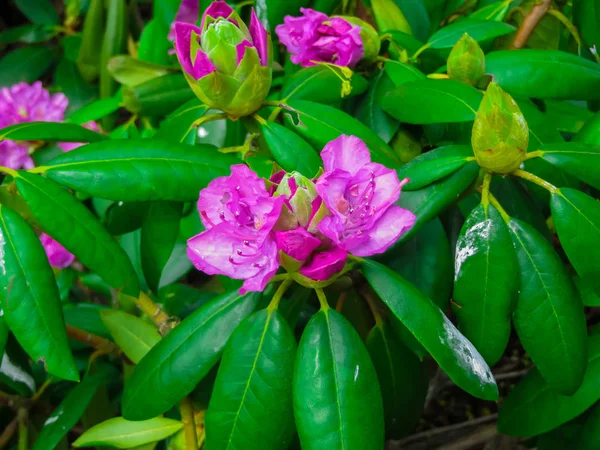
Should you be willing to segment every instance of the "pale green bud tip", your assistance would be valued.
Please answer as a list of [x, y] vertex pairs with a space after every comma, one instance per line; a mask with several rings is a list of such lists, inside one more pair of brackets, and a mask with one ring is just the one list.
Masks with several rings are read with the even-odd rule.
[[516, 102], [495, 83], [490, 83], [477, 113], [472, 132], [472, 145], [476, 159], [481, 167], [496, 173], [508, 173], [518, 169], [525, 157], [527, 149], [529, 137], [528, 125]]
[[450, 53], [447, 62], [447, 70], [449, 78], [473, 85], [477, 83], [483, 76], [485, 72], [485, 56], [481, 48], [477, 42], [466, 33], [465, 33], [455, 45]]

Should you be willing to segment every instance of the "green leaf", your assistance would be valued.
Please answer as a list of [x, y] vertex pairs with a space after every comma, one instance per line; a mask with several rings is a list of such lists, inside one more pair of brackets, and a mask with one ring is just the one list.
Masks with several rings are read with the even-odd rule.
[[137, 364], [161, 338], [155, 326], [148, 323], [140, 318], [119, 310], [105, 309], [100, 314], [103, 322], [110, 332], [115, 342], [132, 362]]
[[145, 444], [162, 440], [168, 437], [183, 428], [183, 423], [179, 421], [162, 417], [158, 417], [143, 421], [129, 421], [121, 417], [115, 417], [94, 426], [82, 434], [73, 444], [74, 447], [110, 446], [123, 449], [140, 446]]
[[51, 179], [70, 188], [98, 197], [118, 201], [141, 201], [164, 200], [184, 202], [193, 202], [197, 201], [199, 191], [215, 178], [229, 174], [231, 165], [238, 163], [236, 157], [216, 152], [214, 147], [206, 145], [191, 146], [163, 141], [158, 139], [127, 140], [114, 140], [94, 143], [62, 155], [54, 159], [51, 166], [45, 168], [46, 175]]
[[424, 2], [416, 2], [412, 0], [393, 0], [401, 10], [409, 24], [413, 34], [418, 40], [425, 40], [429, 36], [430, 26], [430, 19], [424, 4]]
[[382, 108], [393, 117], [403, 123], [418, 124], [453, 123], [473, 121], [482, 98], [481, 93], [472, 86], [453, 80], [440, 80], [424, 79], [399, 85], [396, 89], [385, 95], [381, 101]]
[[426, 78], [424, 74], [417, 68], [406, 63], [390, 60], [385, 62], [385, 72], [389, 77], [395, 86], [398, 86], [413, 81], [421, 80]]
[[384, 70], [379, 70], [373, 78], [371, 86], [358, 108], [356, 116], [362, 123], [372, 130], [386, 142], [389, 142], [395, 135], [399, 127], [399, 123], [383, 111], [381, 107], [380, 100], [385, 93], [393, 89], [394, 84]]
[[595, 335], [588, 338], [589, 348], [589, 357], [584, 377], [580, 387], [570, 396], [560, 394], [548, 384], [537, 367], [531, 370], [523, 380], [517, 384], [504, 401], [499, 413], [498, 430], [502, 433], [514, 436], [530, 437], [546, 432], [580, 415], [600, 398], [600, 391], [597, 387], [600, 382], [600, 336]]
[[523, 346], [550, 387], [567, 395], [573, 394], [578, 388], [585, 373], [586, 359], [586, 327], [583, 307], [574, 286], [561, 261], [550, 244], [531, 226], [512, 217], [508, 225], [516, 251], [521, 278], [520, 292], [513, 316], [513, 323]]
[[417, 425], [423, 411], [428, 388], [427, 378], [423, 363], [405, 346], [398, 340], [388, 323], [380, 322], [373, 327], [366, 341], [366, 345], [374, 365], [381, 389], [383, 401], [386, 429], [386, 436], [397, 439], [411, 432]]
[[188, 101], [168, 116], [161, 124], [156, 137], [162, 139], [174, 142], [183, 142], [188, 134], [196, 134], [196, 128], [192, 128], [193, 122], [205, 115], [209, 108], [205, 105], [201, 103], [200, 99], [195, 98]]
[[433, 183], [455, 172], [466, 164], [469, 157], [461, 156], [444, 156], [437, 158], [428, 160], [413, 166], [405, 171], [402, 171], [403, 176], [409, 178], [410, 182], [402, 189], [405, 191], [412, 191], [420, 189]]
[[27, 19], [36, 24], [51, 25], [57, 25], [59, 22], [59, 18], [55, 8], [49, 0], [14, 0], [17, 7], [27, 18]]
[[302, 335], [297, 352], [293, 383], [294, 413], [302, 450], [343, 449], [365, 449], [369, 448], [380, 449], [384, 447], [384, 423], [382, 399], [376, 373], [365, 346], [356, 331], [345, 318], [330, 308], [317, 312], [308, 323]]
[[37, 140], [51, 142], [95, 142], [107, 140], [108, 136], [87, 129], [79, 125], [67, 123], [41, 122], [26, 122], [9, 126], [0, 130], [0, 140], [10, 139], [11, 140]]
[[111, 336], [109, 331], [102, 321], [100, 312], [109, 308], [107, 306], [89, 303], [79, 302], [81, 303], [68, 303], [63, 306], [63, 312], [65, 323], [74, 327], [82, 329], [92, 334], [105, 338], [110, 339]]
[[547, 100], [544, 101], [545, 111], [545, 115], [550, 123], [553, 123], [559, 131], [570, 133], [578, 133], [585, 123], [591, 119], [594, 114], [590, 110], [567, 101]]
[[254, 311], [260, 298], [259, 294], [254, 293], [244, 296], [234, 291], [211, 300], [184, 320], [150, 350], [146, 356], [139, 362], [125, 387], [122, 403], [123, 416], [131, 420], [143, 420], [162, 414], [192, 391], [197, 384], [217, 362], [230, 335], [244, 318]]
[[294, 132], [287, 128], [274, 122], [265, 122], [261, 127], [262, 135], [265, 140], [273, 158], [285, 171], [289, 172], [296, 171], [308, 177], [312, 177], [316, 175], [322, 165], [321, 159], [312, 146]]
[[[600, 91], [596, 87], [600, 81], [600, 68], [597, 64], [575, 55], [555, 50], [540, 50], [524, 49], [517, 52], [510, 50], [493, 52], [486, 55], [486, 70], [503, 89], [514, 95], [544, 99], [585, 100], [600, 100]], [[560, 73], [561, 77], [556, 77], [556, 73]]]
[[139, 38], [138, 57], [139, 60], [157, 64], [169, 64], [169, 59], [168, 50], [174, 46], [167, 38], [170, 28], [170, 24], [165, 24], [155, 18], [146, 23]]
[[83, 124], [91, 121], [95, 121], [103, 118], [119, 109], [121, 105], [121, 98], [117, 96], [91, 102], [67, 116], [66, 121], [77, 124]]
[[69, 348], [60, 303], [60, 298], [54, 275], [38, 236], [24, 219], [6, 206], [0, 206], [0, 300], [3, 311], [3, 316], [18, 341], [34, 361], [43, 360], [46, 369], [49, 373], [68, 380], [79, 380], [79, 375]]
[[178, 202], [160, 201], [151, 203], [141, 231], [141, 257], [142, 267], [147, 283], [153, 292], [157, 292], [163, 270], [172, 253], [179, 231], [181, 218], [183, 213], [183, 204]]
[[127, 86], [123, 88], [123, 100], [124, 106], [130, 111], [142, 115], [155, 116], [159, 116], [171, 113], [182, 104], [194, 99], [194, 94], [184, 77], [181, 73], [163, 75], [162, 77], [151, 79], [135, 86]]
[[122, 53], [126, 45], [127, 37], [127, 8], [125, 0], [106, 0], [106, 23], [104, 29], [104, 38], [102, 42], [100, 57], [100, 98], [104, 99], [112, 96], [116, 90], [117, 86], [109, 70], [108, 65], [111, 58]]
[[95, 373], [89, 374], [83, 379], [81, 383], [77, 384], [53, 411], [46, 421], [39, 435], [32, 446], [32, 450], [40, 450], [55, 449], [60, 441], [75, 425], [79, 420], [98, 389], [107, 384], [118, 375], [111, 366], [99, 366]]
[[410, 283], [394, 272], [381, 264], [367, 260], [362, 264], [364, 274], [368, 282], [392, 312], [426, 349], [448, 375], [459, 387], [475, 397], [494, 401], [498, 399], [498, 389], [488, 365], [472, 344], [461, 334], [435, 304]]
[[295, 100], [289, 102], [289, 106], [297, 112], [299, 121], [295, 121], [289, 114], [285, 115], [286, 126], [292, 129], [311, 144], [319, 152], [330, 141], [344, 134], [353, 135], [363, 140], [370, 149], [373, 160], [388, 167], [396, 167], [400, 165], [398, 157], [386, 143], [375, 133], [356, 119], [333, 107], [312, 102]]
[[343, 85], [342, 82], [343, 75], [332, 68], [321, 66], [313, 66], [300, 69], [286, 80], [283, 86], [281, 94], [281, 98], [286, 101], [291, 100], [306, 100], [321, 103], [333, 103], [339, 101], [343, 98], [359, 95], [363, 93], [367, 90], [369, 83], [361, 76], [354, 73], [349, 81], [351, 88], [349, 95], [343, 97], [342, 92]]
[[4, 55], [0, 61], [0, 87], [7, 87], [22, 82], [32, 83], [42, 77], [42, 76], [57, 59], [57, 54], [55, 50], [44, 46], [25, 46], [12, 51]]
[[9, 331], [8, 326], [4, 317], [0, 316], [0, 357], [4, 355], [6, 345]]
[[448, 25], [439, 30], [430, 37], [426, 45], [434, 49], [450, 49], [456, 44], [463, 34], [467, 33], [471, 38], [479, 42], [512, 33], [516, 28], [506, 23], [490, 20], [480, 20], [469, 18]]
[[600, 404], [597, 403], [596, 405], [592, 407], [583, 427], [579, 435], [578, 450], [592, 449], [600, 447]]
[[68, 97], [68, 106], [66, 114], [78, 109], [93, 100], [97, 95], [97, 91], [96, 87], [87, 83], [81, 76], [75, 63], [64, 57], [58, 63], [54, 76], [55, 89]]
[[597, 25], [600, 21], [600, 6], [595, 0], [573, 0], [573, 21], [585, 43], [590, 47], [600, 47], [600, 31]]
[[458, 320], [458, 326], [461, 331], [475, 346], [489, 365], [495, 364], [503, 355], [509, 340], [511, 329], [511, 315], [516, 302], [519, 285], [519, 275], [516, 256], [509, 232], [498, 211], [492, 206], [479, 205], [471, 213], [465, 221], [456, 245], [455, 258], [455, 279], [453, 299], [453, 309]]
[[83, 78], [89, 82], [94, 80], [98, 75], [100, 71], [102, 45], [104, 36], [104, 0], [90, 0], [90, 5], [84, 21], [82, 32], [81, 44], [76, 63]]
[[503, 21], [505, 17], [511, 6], [512, 0], [504, 0], [500, 1], [494, 2], [479, 8], [478, 10], [474, 12], [469, 15], [469, 19]]
[[563, 187], [559, 192], [552, 194], [551, 205], [552, 217], [561, 243], [564, 250], [580, 277], [595, 277], [600, 276], [600, 254], [589, 249], [600, 248], [600, 203], [595, 199], [577, 190]]
[[108, 62], [108, 70], [116, 81], [125, 86], [133, 87], [170, 73], [172, 70], [167, 67], [138, 60], [126, 55], [119, 55], [111, 58]]
[[120, 202], [115, 202], [107, 209], [106, 214], [102, 222], [107, 231], [112, 235], [122, 235], [136, 230], [141, 228], [147, 215], [150, 206], [148, 202]]
[[8, 44], [17, 42], [34, 43], [44, 42], [54, 37], [57, 32], [52, 27], [44, 25], [23, 25], [3, 30], [5, 31], [0, 32], [0, 44]]
[[588, 184], [600, 190], [600, 147], [578, 142], [547, 144], [543, 146], [542, 153], [542, 158], [547, 161], [563, 169]]
[[274, 32], [277, 25], [284, 22], [284, 17], [288, 15], [298, 15], [300, 7], [308, 7], [309, 0], [288, 0], [284, 2], [277, 0], [264, 0], [256, 3], [255, 7], [257, 16], [262, 23], [266, 26], [269, 31]]
[[206, 446], [213, 449], [241, 448], [267, 450], [286, 449], [291, 443], [295, 429], [292, 408], [292, 382], [296, 344], [294, 335], [289, 325], [278, 311], [267, 309], [252, 314], [239, 325], [230, 338], [224, 351], [206, 416], [205, 425], [208, 430]]
[[118, 244], [102, 226], [96, 218], [87, 208], [64, 189], [53, 182], [40, 176], [21, 171], [16, 180], [18, 190], [33, 212], [34, 216], [49, 235], [60, 243], [73, 254], [87, 267], [99, 274], [105, 282], [115, 289], [120, 289], [126, 294], [137, 298], [140, 291], [139, 282], [129, 259]]
[[5, 347], [3, 355], [0, 358], [0, 384], [3, 385], [3, 391], [6, 387], [18, 394], [25, 397], [31, 397], [36, 391], [36, 383], [33, 377], [28, 355], [23, 350], [13, 337], [9, 335]]

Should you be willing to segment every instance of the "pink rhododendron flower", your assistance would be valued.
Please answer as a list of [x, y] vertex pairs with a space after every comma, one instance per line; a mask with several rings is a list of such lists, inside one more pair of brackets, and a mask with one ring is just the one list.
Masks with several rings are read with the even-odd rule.
[[[58, 147], [59, 146], [66, 152], [72, 151], [73, 150], [83, 145], [85, 145], [85, 143], [72, 142], [61, 142], [63, 143], [58, 143]], [[82, 125], [83, 127], [96, 132], [101, 132], [101, 131], [96, 122], [92, 121], [91, 121]]]
[[[36, 121], [62, 122], [69, 101], [64, 94], [59, 93], [52, 95], [42, 87], [42, 82], [36, 81], [32, 85], [22, 82], [9, 87], [0, 89], [0, 128], [20, 123]], [[28, 145], [24, 142], [9, 141], [0, 142], [0, 165], [15, 169], [24, 168], [28, 169], [33, 167], [33, 161], [29, 155]]]
[[[175, 19], [171, 27], [168, 37], [169, 40], [173, 42], [175, 41], [175, 28], [174, 26], [176, 22], [188, 23], [195, 25], [198, 19], [199, 15], [199, 0], [182, 0], [176, 14]], [[174, 50], [171, 52], [174, 53]]]
[[356, 256], [368, 256], [383, 252], [398, 239], [401, 234], [411, 228], [416, 218], [413, 213], [393, 204], [399, 199], [401, 188], [408, 180], [399, 181], [396, 172], [380, 164], [371, 162], [370, 153], [364, 142], [353, 136], [342, 135], [326, 145], [321, 154], [324, 164], [325, 173], [320, 177], [316, 184], [317, 191], [332, 214], [324, 218], [319, 225], [319, 230], [339, 247]]
[[348, 253], [344, 250], [338, 247], [333, 247], [332, 249], [320, 252], [314, 254], [311, 260], [306, 265], [301, 268], [300, 273], [306, 277], [318, 281], [323, 281], [327, 280], [339, 272], [344, 268]]
[[291, 62], [307, 67], [319, 62], [331, 63], [342, 66], [354, 67], [360, 61], [364, 54], [364, 49], [360, 34], [361, 28], [339, 17], [329, 18], [326, 14], [307, 8], [300, 8], [303, 15], [299, 17], [286, 16], [283, 24], [277, 26], [275, 30], [282, 44], [284, 44], [291, 55]]
[[67, 250], [59, 243], [46, 234], [41, 234], [40, 239], [45, 251], [47, 255], [51, 266], [62, 269], [70, 265], [75, 260], [75, 256]]
[[321, 240], [310, 234], [302, 227], [295, 228], [297, 229], [286, 231], [276, 231], [276, 240], [278, 249], [293, 258], [299, 261], [305, 261], [321, 244]]
[[280, 197], [271, 197], [266, 189], [265, 182], [261, 179], [245, 165], [234, 165], [230, 176], [217, 178], [201, 191], [197, 207], [206, 230], [188, 241], [187, 253], [196, 268], [208, 274], [222, 274], [232, 278], [245, 280], [241, 292], [263, 290], [267, 282], [276, 272], [279, 267], [275, 237], [272, 230], [279, 217], [284, 199]]

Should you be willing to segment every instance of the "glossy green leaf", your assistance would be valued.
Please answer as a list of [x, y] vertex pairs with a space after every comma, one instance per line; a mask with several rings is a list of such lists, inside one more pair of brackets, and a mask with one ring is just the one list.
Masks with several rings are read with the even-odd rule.
[[512, 26], [505, 23], [492, 20], [479, 20], [470, 18], [453, 23], [442, 28], [432, 35], [426, 44], [431, 48], [438, 49], [451, 49], [465, 33], [478, 42], [512, 33], [516, 29]]
[[410, 180], [403, 189], [405, 191], [412, 191], [420, 189], [453, 173], [454, 173], [468, 162], [467, 157], [463, 156], [445, 156], [428, 160], [414, 166], [401, 173]]
[[77, 124], [83, 124], [91, 121], [95, 121], [105, 117], [110, 114], [111, 114], [119, 109], [121, 105], [121, 99], [117, 96], [116, 96], [94, 101], [75, 111], [67, 117], [67, 121]]
[[286, 80], [283, 86], [281, 94], [281, 98], [286, 101], [291, 100], [304, 100], [321, 103], [333, 103], [345, 98], [362, 94], [367, 90], [369, 83], [361, 76], [354, 73], [349, 81], [351, 88], [350, 93], [346, 96], [342, 95], [343, 86], [342, 81], [343, 75], [332, 68], [321, 66], [313, 66], [300, 69]]
[[[600, 81], [600, 68], [597, 64], [575, 55], [559, 51], [549, 50], [537, 50], [526, 49], [515, 52], [510, 50], [493, 52], [486, 55], [486, 70], [503, 89], [514, 95], [544, 99], [587, 100], [595, 100], [600, 99], [600, 91], [596, 87]], [[561, 77], [556, 77], [556, 73], [560, 73]]]
[[586, 359], [586, 328], [583, 307], [573, 284], [564, 267], [562, 262], [550, 244], [531, 226], [512, 217], [508, 225], [516, 251], [521, 281], [519, 295], [513, 318], [515, 328], [523, 346], [548, 384], [559, 392], [569, 395], [577, 390], [585, 373]]
[[115, 289], [120, 289], [126, 294], [137, 298], [140, 291], [139, 282], [128, 257], [95, 217], [87, 208], [64, 189], [52, 181], [37, 175], [21, 172], [17, 179], [17, 186], [20, 193], [45, 231], [72, 253], [86, 266], [100, 275], [105, 282]]
[[430, 19], [424, 4], [424, 2], [418, 1], [416, 2], [412, 0], [394, 0], [397, 6], [399, 7], [409, 24], [413, 34], [418, 40], [426, 40], [429, 35], [430, 27]]
[[315, 176], [322, 164], [321, 160], [319, 156], [312, 146], [294, 132], [287, 128], [274, 122], [267, 122], [261, 126], [262, 134], [272, 155], [274, 160], [287, 172], [297, 171], [309, 178]]
[[4, 317], [0, 317], [0, 357], [5, 354], [4, 353], [9, 332], [8, 326]]
[[105, 2], [106, 10], [106, 21], [100, 56], [100, 98], [104, 99], [112, 96], [116, 90], [117, 85], [108, 68], [108, 64], [111, 58], [122, 53], [126, 45], [127, 37], [127, 9], [125, 0], [108, 0]]
[[455, 279], [453, 299], [453, 309], [458, 320], [458, 326], [461, 331], [476, 347], [488, 364], [493, 365], [501, 358], [507, 346], [511, 330], [511, 315], [516, 302], [519, 285], [519, 275], [516, 256], [509, 232], [505, 223], [496, 209], [492, 206], [479, 205], [470, 214], [465, 221], [456, 245], [455, 258]]
[[34, 43], [44, 42], [54, 37], [57, 31], [50, 26], [44, 25], [24, 25], [6, 29], [0, 33], [0, 44], [8, 44], [17, 42]]
[[37, 24], [52, 25], [57, 25], [59, 22], [59, 18], [55, 8], [49, 0], [15, 0], [15, 3], [19, 10], [32, 22]]
[[380, 449], [384, 447], [384, 423], [382, 399], [376, 373], [367, 350], [357, 332], [343, 316], [331, 309], [319, 311], [312, 317], [304, 330], [298, 348], [293, 383], [294, 413], [302, 450], [343, 449]]
[[[157, 64], [169, 64], [169, 59], [168, 50], [173, 48], [173, 43], [167, 39], [171, 23], [167, 24], [163, 23], [155, 17], [152, 20], [148, 21], [142, 31], [140, 36], [137, 56], [139, 60]], [[160, 2], [154, 2], [155, 6]]]
[[565, 188], [552, 195], [551, 206], [552, 216], [561, 244], [569, 259], [581, 277], [596, 277], [600, 275], [600, 254], [589, 249], [600, 248], [600, 203], [595, 199], [575, 189]]
[[545, 115], [550, 123], [553, 123], [559, 131], [570, 133], [578, 133], [585, 123], [591, 119], [594, 115], [592, 111], [568, 101], [547, 100], [544, 101], [545, 111]]
[[387, 267], [373, 261], [367, 261], [362, 264], [364, 274], [368, 282], [392, 312], [425, 348], [454, 382], [460, 387], [475, 397], [490, 400], [498, 400], [498, 389], [488, 365], [472, 344], [461, 334], [435, 304], [410, 283]]
[[395, 86], [398, 86], [413, 81], [421, 80], [426, 78], [424, 74], [417, 68], [406, 63], [390, 60], [385, 62], [385, 71]]
[[550, 386], [541, 374], [538, 368], [533, 368], [522, 381], [516, 385], [504, 401], [499, 413], [498, 430], [502, 433], [514, 436], [530, 437], [546, 432], [576, 417], [582, 413], [600, 398], [600, 391], [597, 387], [600, 382], [600, 336], [595, 335], [588, 338], [589, 346], [589, 359], [587, 363], [587, 369], [580, 387], [570, 396], [562, 395]]
[[592, 407], [584, 426], [579, 435], [578, 450], [582, 450], [600, 448], [600, 406], [598, 403]]
[[59, 61], [54, 74], [54, 88], [58, 91], [63, 93], [68, 98], [68, 107], [64, 114], [69, 114], [70, 112], [80, 108], [84, 105], [92, 101], [98, 94], [96, 87], [86, 82], [81, 76], [75, 63], [64, 57]]
[[137, 364], [161, 338], [155, 326], [135, 316], [119, 310], [105, 309], [100, 314], [103, 322], [107, 327], [115, 342], [132, 362]]
[[104, 34], [104, 0], [90, 0], [90, 5], [83, 24], [81, 44], [76, 63], [82, 76], [88, 81], [94, 80], [98, 75], [100, 71], [100, 66], [101, 52]]
[[542, 158], [547, 161], [561, 168], [575, 176], [584, 182], [600, 190], [600, 147], [578, 142], [569, 142], [567, 143], [546, 144], [542, 150]]
[[143, 420], [162, 414], [188, 394], [217, 362], [230, 335], [244, 318], [254, 311], [260, 298], [259, 294], [254, 293], [244, 296], [235, 291], [215, 298], [193, 313], [184, 320], [150, 350], [146, 356], [139, 362], [125, 387], [122, 404], [124, 417], [133, 420]]
[[504, 0], [500, 1], [494, 2], [479, 8], [478, 10], [474, 12], [469, 15], [469, 19], [503, 21], [505, 17], [511, 6], [512, 0]]
[[158, 417], [143, 421], [129, 421], [121, 417], [116, 417], [96, 425], [83, 433], [72, 445], [77, 448], [81, 447], [104, 446], [114, 447], [124, 449], [140, 446], [145, 444], [162, 440], [168, 437], [183, 428], [183, 423], [179, 421], [162, 417]]
[[2, 385], [4, 390], [7, 388], [20, 395], [26, 397], [32, 396], [36, 391], [36, 383], [33, 376], [28, 356], [14, 338], [9, 335], [5, 343], [5, 347], [3, 353], [0, 357], [0, 385]]
[[95, 142], [107, 140], [107, 136], [85, 128], [79, 125], [67, 123], [39, 122], [26, 122], [9, 126], [0, 130], [0, 140], [10, 139], [11, 140], [38, 140], [52, 142]]
[[50, 67], [57, 58], [57, 54], [55, 50], [42, 46], [26, 46], [17, 49], [5, 54], [0, 61], [0, 87], [7, 87], [22, 82], [32, 83], [40, 78]]
[[208, 431], [206, 446], [213, 449], [243, 448], [261, 450], [271, 450], [286, 449], [291, 442], [295, 431], [292, 407], [292, 381], [296, 351], [296, 341], [292, 330], [279, 311], [266, 309], [254, 313], [242, 322], [234, 332], [228, 342], [223, 354], [209, 406], [206, 414], [205, 425]]
[[178, 202], [161, 201], [163, 202], [152, 202], [142, 228], [141, 237], [141, 261], [146, 281], [153, 292], [157, 292], [163, 270], [172, 253], [175, 242], [179, 233], [180, 223], [183, 212], [183, 204]]
[[180, 72], [175, 74], [168, 74], [157, 78], [151, 79], [136, 86], [123, 88], [123, 104], [129, 111], [143, 115], [154, 116], [159, 116], [173, 112], [177, 108], [181, 105], [191, 100], [195, 97], [184, 76]]
[[595, 0], [573, 0], [573, 21], [580, 33], [585, 43], [590, 47], [600, 47], [600, 31], [597, 24], [600, 23], [600, 6]]
[[592, 145], [596, 146], [600, 146], [600, 113], [596, 113], [588, 120], [574, 138], [572, 142], [578, 142]]
[[204, 116], [209, 108], [198, 99], [191, 99], [168, 116], [162, 123], [156, 136], [158, 138], [167, 140], [173, 142], [183, 142], [189, 133], [196, 133], [196, 129], [192, 128], [193, 122]]
[[111, 336], [109, 331], [102, 321], [101, 316], [101, 311], [108, 309], [108, 306], [82, 302], [77, 303], [68, 303], [63, 306], [63, 314], [65, 323], [72, 326], [86, 331], [92, 334], [105, 338], [110, 339]]
[[94, 143], [55, 158], [45, 172], [49, 178], [70, 188], [98, 197], [118, 201], [138, 201], [167, 200], [185, 202], [195, 202], [198, 197], [198, 192], [216, 177], [229, 175], [231, 166], [239, 161], [233, 156], [216, 152], [214, 147], [206, 145], [192, 146], [177, 144], [156, 139], [129, 140], [114, 140]]
[[54, 275], [38, 236], [24, 219], [6, 206], [0, 206], [0, 300], [4, 318], [18, 341], [34, 361], [42, 360], [49, 373], [68, 380], [80, 380], [69, 348], [60, 303], [60, 298]]
[[424, 79], [399, 85], [396, 89], [390, 92], [381, 100], [382, 108], [393, 117], [403, 123], [418, 124], [453, 123], [473, 121], [482, 98], [481, 93], [472, 86], [453, 80], [442, 80]]
[[372, 84], [358, 108], [356, 116], [361, 122], [372, 130], [386, 142], [388, 142], [393, 138], [399, 127], [399, 123], [381, 109], [380, 100], [385, 93], [393, 89], [394, 84], [384, 70], [379, 70], [372, 81]]
[[[402, 192], [399, 205], [408, 209], [414, 213], [417, 217], [415, 223], [411, 229], [400, 238], [399, 243], [405, 242], [417, 232], [423, 225], [436, 216], [456, 200], [467, 188], [474, 180], [479, 170], [479, 167], [476, 162], [469, 162], [455, 173], [446, 178], [419, 190]], [[429, 152], [422, 156], [429, 155], [434, 152]]]
[[424, 365], [395, 335], [389, 324], [382, 322], [377, 324], [370, 332], [366, 342], [367, 347], [377, 374], [383, 400], [386, 430], [386, 436], [396, 439], [405, 435], [412, 431], [417, 424], [423, 411], [428, 387], [427, 378]]
[[257, 2], [255, 7], [257, 16], [266, 27], [273, 33], [277, 25], [282, 24], [286, 15], [290, 15], [294, 16], [299, 14], [299, 8], [308, 6], [309, 0], [288, 0], [284, 2], [277, 0], [265, 0], [263, 1]]
[[373, 161], [383, 164], [389, 167], [398, 167], [399, 159], [387, 144], [371, 130], [356, 119], [341, 111], [330, 106], [311, 102], [294, 100], [289, 102], [290, 107], [297, 112], [299, 121], [287, 114], [285, 116], [286, 126], [292, 129], [311, 144], [319, 152], [330, 141], [344, 134], [356, 136], [364, 141], [370, 149]]
[[148, 202], [120, 202], [115, 202], [107, 209], [106, 214], [102, 222], [107, 231], [112, 235], [122, 235], [136, 230], [141, 228], [148, 213], [150, 205]]
[[60, 441], [76, 424], [83, 414], [87, 406], [98, 389], [107, 384], [116, 376], [116, 372], [111, 366], [100, 366], [95, 372], [87, 375], [80, 383], [76, 385], [55, 409], [45, 422], [43, 427], [39, 435], [32, 446], [32, 450], [42, 450], [55, 449]]
[[108, 69], [112, 76], [116, 80], [122, 85], [132, 87], [162, 76], [172, 71], [167, 67], [138, 60], [126, 55], [119, 55], [111, 58], [108, 63]]

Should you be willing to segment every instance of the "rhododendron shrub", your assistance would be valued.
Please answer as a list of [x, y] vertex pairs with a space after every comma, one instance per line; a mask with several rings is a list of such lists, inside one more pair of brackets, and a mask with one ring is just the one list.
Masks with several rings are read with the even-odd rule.
[[381, 450], [385, 448], [486, 448], [500, 445], [528, 448], [597, 449], [599, 416], [597, 310], [600, 305], [600, 120], [598, 114], [600, 72], [594, 0], [566, 2], [345, 0], [233, 1], [20, 0], [6, 3], [0, 44], [0, 448], [40, 449], [101, 447], [182, 450]]

